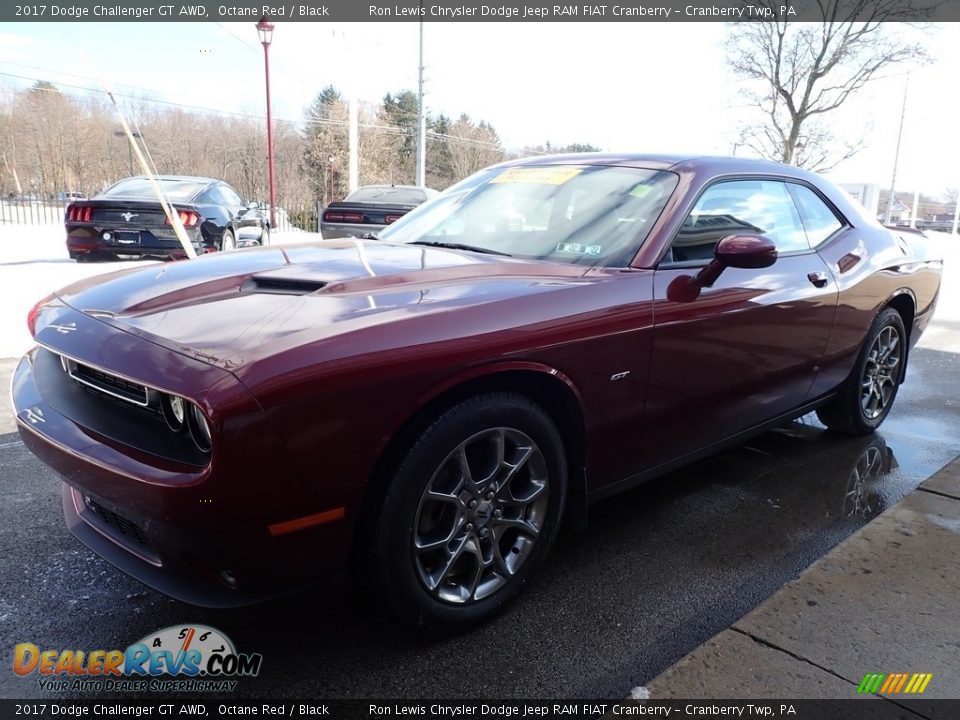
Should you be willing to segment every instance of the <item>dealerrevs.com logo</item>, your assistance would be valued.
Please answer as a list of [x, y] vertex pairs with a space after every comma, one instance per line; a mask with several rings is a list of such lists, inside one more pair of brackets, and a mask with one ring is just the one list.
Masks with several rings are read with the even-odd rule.
[[239, 677], [253, 677], [258, 675], [263, 659], [259, 653], [247, 654], [237, 652], [233, 643], [224, 633], [211, 627], [199, 625], [169, 627], [146, 636], [123, 650], [74, 650], [42, 649], [34, 643], [20, 643], [14, 647], [13, 672], [22, 677], [36, 676], [41, 689], [47, 691], [218, 691], [234, 691]]

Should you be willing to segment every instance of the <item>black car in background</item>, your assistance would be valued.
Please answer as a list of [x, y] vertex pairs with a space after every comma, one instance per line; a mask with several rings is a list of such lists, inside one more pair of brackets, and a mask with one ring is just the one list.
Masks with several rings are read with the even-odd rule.
[[[117, 259], [178, 259], [186, 256], [170, 222], [157, 199], [153, 181], [144, 175], [120, 181], [90, 199], [70, 203], [65, 214], [68, 255], [78, 261]], [[265, 245], [269, 243], [269, 222], [256, 203], [246, 203], [230, 185], [216, 179], [185, 176], [161, 176], [156, 179], [167, 199], [177, 213], [197, 254], [221, 250], [230, 250], [243, 245]]]
[[373, 185], [361, 187], [346, 197], [343, 201], [331, 202], [322, 213], [320, 226], [321, 234], [325, 239], [375, 234], [427, 200], [439, 194], [435, 190], [414, 186], [388, 186]]

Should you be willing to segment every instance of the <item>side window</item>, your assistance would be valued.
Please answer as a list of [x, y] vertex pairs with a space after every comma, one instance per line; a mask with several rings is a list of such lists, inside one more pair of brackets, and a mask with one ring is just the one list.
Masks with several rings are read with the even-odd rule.
[[806, 186], [791, 184], [789, 189], [795, 198], [811, 246], [816, 247], [844, 226], [831, 209], [816, 193]]
[[223, 197], [228, 205], [235, 206], [242, 206], [244, 203], [240, 197], [230, 186], [220, 184], [218, 187], [220, 193]]
[[196, 199], [196, 203], [205, 205], [216, 204], [220, 204], [220, 199], [218, 194], [211, 188], [200, 194]]
[[795, 204], [784, 183], [778, 181], [758, 180], [739, 180], [716, 183], [706, 190], [683, 223], [671, 246], [672, 261], [707, 260], [712, 259], [715, 246], [724, 237], [731, 234], [762, 234], [774, 242], [780, 253], [809, 249], [809, 244]]

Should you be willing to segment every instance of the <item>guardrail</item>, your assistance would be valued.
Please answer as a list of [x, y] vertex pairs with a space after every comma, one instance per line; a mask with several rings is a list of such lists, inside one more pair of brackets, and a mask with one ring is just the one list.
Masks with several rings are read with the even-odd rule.
[[951, 233], [953, 229], [953, 225], [952, 221], [922, 221], [918, 220], [916, 223], [916, 228], [920, 230], [930, 230], [942, 232]]

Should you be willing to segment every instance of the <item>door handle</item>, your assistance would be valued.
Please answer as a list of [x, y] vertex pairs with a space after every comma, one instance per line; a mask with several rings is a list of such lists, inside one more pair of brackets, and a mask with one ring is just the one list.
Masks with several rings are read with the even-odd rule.
[[815, 272], [808, 273], [807, 278], [816, 288], [822, 288], [826, 286], [828, 282], [828, 275], [824, 272], [821, 271]]

